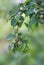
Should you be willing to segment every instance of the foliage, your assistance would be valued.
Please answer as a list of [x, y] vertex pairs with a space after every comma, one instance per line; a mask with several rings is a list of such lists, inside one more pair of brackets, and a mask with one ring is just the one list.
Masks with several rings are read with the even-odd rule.
[[[6, 38], [9, 40], [12, 40], [12, 42], [9, 46], [9, 59], [8, 60], [12, 63], [9, 65], [44, 65], [44, 49], [43, 51], [44, 47], [44, 44], [41, 45], [36, 39], [37, 38], [33, 37], [33, 34], [36, 28], [37, 29], [40, 23], [40, 26], [42, 24], [43, 26], [44, 22], [44, 6], [43, 2], [44, 2], [43, 0], [36, 0], [38, 1], [32, 0], [27, 0], [23, 3], [21, 3], [15, 8], [14, 6], [13, 9], [9, 11], [9, 20], [11, 20], [11, 24], [14, 30], [12, 34], [10, 35], [8, 35], [10, 36]], [[22, 32], [21, 28], [23, 25], [23, 29], [24, 28], [24, 24], [27, 30], [25, 31], [24, 29], [23, 32]], [[28, 19], [30, 20], [25, 22], [26, 17], [30, 18]]]

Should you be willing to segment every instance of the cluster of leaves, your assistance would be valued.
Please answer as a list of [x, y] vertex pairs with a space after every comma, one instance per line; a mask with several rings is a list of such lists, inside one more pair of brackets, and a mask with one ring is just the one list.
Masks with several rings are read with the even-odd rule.
[[[16, 51], [19, 51], [20, 53], [22, 52], [22, 53], [24, 53], [24, 55], [26, 54], [27, 57], [29, 55], [29, 60], [28, 60], [29, 62], [27, 62], [27, 63], [29, 63], [29, 64], [26, 64], [26, 61], [27, 61], [26, 59], [28, 59], [25, 57], [25, 60], [24, 61], [22, 60], [21, 64], [18, 65], [23, 65], [24, 64], [24, 65], [29, 65], [30, 64], [30, 65], [38, 65], [39, 64], [40, 65], [44, 64], [44, 62], [42, 62], [41, 58], [39, 57], [39, 59], [40, 61], [38, 62], [38, 56], [37, 56], [37, 53], [39, 54], [41, 52], [39, 52], [41, 47], [43, 47], [41, 45], [40, 46], [37, 40], [35, 40], [35, 38], [32, 37], [32, 33], [31, 33], [31, 35], [29, 33], [30, 28], [32, 29], [34, 27], [34, 28], [39, 26], [39, 23], [41, 24], [41, 23], [44, 24], [44, 4], [43, 4], [43, 0], [40, 1], [40, 0], [34, 1], [34, 0], [26, 0], [25, 3], [21, 3], [18, 6], [15, 7], [14, 6], [12, 10], [9, 11], [9, 15], [11, 16], [9, 18], [11, 20], [11, 24], [13, 26], [13, 29], [14, 29], [14, 34], [11, 34], [8, 36], [8, 40], [11, 40], [13, 42], [9, 45], [9, 51], [11, 55], [12, 53], [15, 54], [16, 53]], [[22, 33], [21, 31], [19, 32], [19, 29], [22, 27], [23, 24], [25, 24], [25, 25], [28, 28], [28, 34]], [[28, 23], [27, 22], [24, 22], [26, 17], [29, 17], [30, 19]], [[43, 56], [42, 53], [41, 56]], [[32, 55], [30, 56], [30, 54]], [[35, 57], [37, 58], [35, 59]], [[41, 64], [39, 62], [41, 62]], [[34, 30], [32, 32], [34, 31]], [[36, 42], [34, 43], [34, 42]], [[39, 47], [37, 48], [37, 47]], [[39, 63], [37, 64], [37, 63]], [[42, 3], [42, 4], [41, 3]], [[38, 44], [37, 43], [38, 43]], [[42, 51], [43, 52], [43, 51]], [[37, 57], [36, 56], [37, 56]], [[23, 58], [24, 59], [24, 58]], [[44, 59], [44, 58], [43, 58]], [[35, 61], [35, 62], [34, 62]]]
[[[14, 32], [15, 34], [11, 34], [11, 35], [9, 35], [8, 39], [11, 39], [12, 40], [12, 39], [15, 39], [15, 42], [14, 42], [14, 52], [16, 48], [18, 49], [19, 48], [19, 43], [21, 43], [21, 47], [25, 47], [23, 48], [23, 52], [26, 46], [25, 46], [25, 43], [27, 43], [28, 40], [27, 39], [22, 39], [22, 33], [21, 32], [19, 32], [19, 29], [22, 25], [24, 23], [28, 29], [35, 24], [35, 26], [38, 26], [39, 23], [42, 23], [43, 24], [44, 23], [44, 10], [43, 7], [44, 7], [44, 5], [41, 4], [39, 4], [41, 1], [39, 2], [40, 1], [26, 0], [26, 2], [25, 3], [21, 3], [18, 6], [15, 7], [13, 7], [13, 9], [9, 11], [10, 19], [11, 19], [11, 24], [13, 26], [14, 29]], [[30, 20], [28, 24], [26, 22], [24, 22], [26, 16], [29, 16]], [[24, 17], [23, 15], [25, 15]], [[17, 28], [15, 29], [15, 27]], [[17, 27], [16, 26], [17, 26]], [[20, 50], [21, 50], [21, 49]]]

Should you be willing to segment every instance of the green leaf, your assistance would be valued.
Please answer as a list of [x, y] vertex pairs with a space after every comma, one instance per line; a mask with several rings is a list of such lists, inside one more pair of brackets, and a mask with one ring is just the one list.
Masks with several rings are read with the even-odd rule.
[[36, 14], [34, 14], [31, 19], [29, 23], [29, 27], [32, 26], [32, 25], [37, 23], [39, 19], [37, 18]]
[[22, 16], [21, 15], [19, 21], [20, 19], [23, 23], [24, 20], [24, 17]]
[[44, 24], [44, 19], [40, 19], [41, 23]]
[[14, 43], [10, 44], [8, 48], [10, 52], [11, 51], [14, 49], [14, 44], [12, 44]]
[[9, 14], [10, 16], [14, 14], [18, 14], [16, 13], [19, 12], [19, 7], [17, 5], [13, 6], [13, 7], [9, 12]]
[[18, 48], [18, 50], [23, 52], [26, 46], [25, 42], [24, 44], [23, 42]]
[[43, 15], [44, 15], [44, 10], [40, 10], [40, 14]]
[[21, 14], [17, 14], [15, 17], [16, 20], [19, 21], [20, 15]]
[[10, 12], [9, 10], [9, 16], [13, 15], [14, 13], [15, 12], [11, 10]]
[[[19, 12], [15, 17], [15, 18], [17, 21], [21, 20], [24, 18], [21, 16], [21, 12]], [[22, 18], [22, 19], [21, 19], [21, 18]]]
[[15, 38], [15, 34], [10, 34], [7, 38], [7, 40], [11, 40]]
[[26, 4], [27, 4], [32, 0], [26, 0], [25, 3]]
[[16, 26], [17, 21], [16, 20], [14, 17], [11, 21], [11, 24], [13, 27]]
[[30, 15], [34, 13], [34, 9], [32, 8], [31, 8], [25, 13], [28, 15]]

